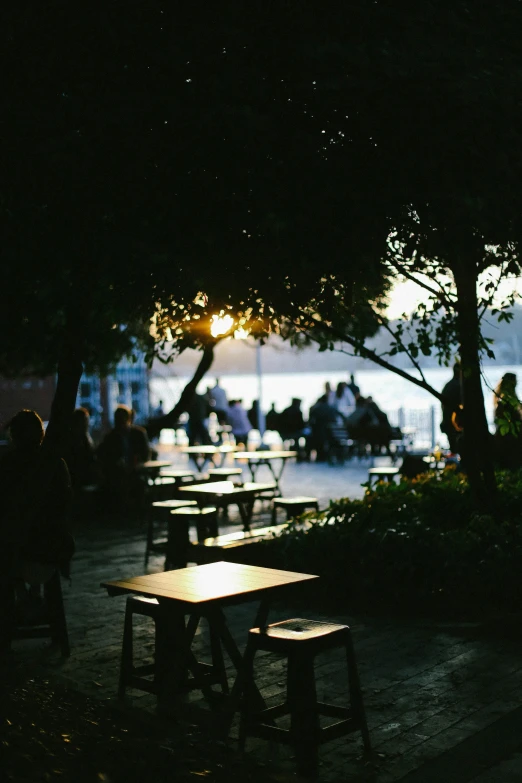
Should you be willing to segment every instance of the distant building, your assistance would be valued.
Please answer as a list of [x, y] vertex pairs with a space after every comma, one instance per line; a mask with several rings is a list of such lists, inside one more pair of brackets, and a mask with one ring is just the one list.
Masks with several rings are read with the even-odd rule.
[[[121, 360], [117, 365], [114, 372], [103, 378], [97, 375], [84, 373], [80, 381], [76, 405], [86, 407], [91, 414], [91, 426], [94, 436], [101, 434], [112, 425], [114, 410], [118, 404], [124, 404], [135, 410], [135, 420], [137, 424], [143, 424], [149, 419], [149, 371], [144, 361], [144, 356], [138, 353], [136, 362], [126, 359]], [[56, 375], [43, 378], [32, 377], [12, 379], [0, 377], [0, 441], [3, 436], [5, 427], [16, 412], [24, 408], [35, 409], [46, 423], [50, 419], [51, 407], [56, 387]]]
[[30, 377], [13, 379], [0, 377], [0, 440], [4, 429], [16, 412], [25, 408], [36, 410], [45, 422], [49, 420], [52, 402], [55, 393], [56, 383], [54, 376], [44, 378]]
[[111, 427], [115, 408], [120, 404], [126, 405], [135, 411], [135, 423], [144, 424], [148, 420], [150, 411], [149, 394], [149, 371], [144, 361], [143, 355], [138, 354], [136, 363], [123, 358], [116, 367], [114, 372], [101, 379], [98, 375], [84, 373], [81, 378], [76, 404], [87, 408], [91, 415], [91, 425], [94, 433], [101, 433]]

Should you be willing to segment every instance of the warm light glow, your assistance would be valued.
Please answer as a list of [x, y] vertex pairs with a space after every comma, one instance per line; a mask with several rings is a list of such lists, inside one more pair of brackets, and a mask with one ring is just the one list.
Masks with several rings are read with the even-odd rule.
[[249, 332], [241, 326], [235, 330], [234, 334], [234, 338], [244, 340], [248, 338], [249, 336]]
[[225, 334], [231, 330], [235, 322], [233, 317], [229, 314], [223, 315], [223, 311], [218, 315], [212, 315], [211, 321], [210, 332], [213, 337], [217, 337]]

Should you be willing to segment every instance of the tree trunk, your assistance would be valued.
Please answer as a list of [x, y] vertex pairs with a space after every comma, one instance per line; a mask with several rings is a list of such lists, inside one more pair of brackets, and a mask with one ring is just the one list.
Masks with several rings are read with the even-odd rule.
[[463, 466], [467, 473], [471, 490], [477, 505], [488, 511], [494, 511], [496, 492], [496, 482], [493, 464], [491, 437], [488, 427], [481, 381], [480, 348], [480, 329], [476, 286], [478, 270], [471, 268], [471, 263], [457, 262], [452, 269], [457, 290], [457, 323], [460, 348], [462, 379], [464, 435]]
[[175, 428], [182, 413], [187, 411], [193, 398], [199, 383], [213, 363], [215, 343], [211, 343], [204, 348], [202, 356], [194, 375], [184, 388], [177, 403], [171, 411], [162, 417], [149, 421], [146, 428], [150, 437], [156, 437], [164, 428]]
[[83, 367], [77, 347], [70, 343], [63, 351], [58, 364], [57, 377], [57, 384], [52, 404], [50, 418], [44, 441], [44, 447], [64, 458], [68, 443], [73, 411], [74, 412], [80, 379], [83, 371]]

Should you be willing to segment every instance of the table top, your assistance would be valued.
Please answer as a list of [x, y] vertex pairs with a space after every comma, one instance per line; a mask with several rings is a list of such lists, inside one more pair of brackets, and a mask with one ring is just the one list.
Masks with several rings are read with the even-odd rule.
[[213, 455], [219, 453], [228, 453], [236, 451], [236, 447], [229, 445], [225, 444], [220, 446], [204, 445], [190, 446], [186, 446], [181, 448], [182, 453], [191, 454], [203, 454]]
[[166, 468], [171, 466], [171, 462], [163, 460], [149, 460], [139, 465], [139, 470], [152, 471], [159, 470], [162, 468]]
[[167, 599], [186, 605], [194, 605], [216, 601], [223, 602], [237, 602], [241, 600], [253, 600], [266, 592], [277, 588], [281, 589], [297, 583], [318, 579], [317, 575], [308, 574], [219, 561], [211, 564], [168, 571], [115, 581], [104, 582], [100, 585], [108, 590], [109, 596], [129, 592], [161, 599]]
[[240, 460], [242, 459], [251, 461], [255, 461], [277, 459], [287, 459], [298, 456], [296, 451], [285, 451], [259, 450], [261, 451], [246, 452], [236, 452], [234, 455], [234, 459]]
[[261, 483], [257, 482], [246, 482], [240, 486], [235, 484], [231, 481], [216, 481], [202, 484], [181, 486], [178, 491], [190, 497], [194, 495], [199, 496], [210, 495], [214, 497], [225, 496], [243, 496], [254, 495], [260, 492], [275, 489], [276, 486], [274, 482]]

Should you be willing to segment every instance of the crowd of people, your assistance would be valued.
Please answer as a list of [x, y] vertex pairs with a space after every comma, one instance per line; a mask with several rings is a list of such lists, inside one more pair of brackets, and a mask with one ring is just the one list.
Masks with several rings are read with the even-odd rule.
[[[376, 454], [382, 448], [389, 449], [390, 439], [396, 435], [385, 414], [370, 396], [363, 396], [352, 375], [349, 382], [340, 382], [335, 389], [327, 382], [323, 393], [311, 407], [307, 417], [302, 409], [302, 400], [297, 397], [292, 398], [290, 405], [278, 413], [273, 402], [265, 416], [263, 430], [278, 432], [283, 442], [288, 442], [298, 447], [301, 458], [308, 459], [314, 456], [317, 461], [327, 461], [335, 429], [344, 428], [347, 437], [369, 443]], [[241, 399], [229, 399], [217, 378], [213, 387], [208, 387], [204, 394], [196, 394], [188, 413], [187, 433], [190, 445], [209, 444], [211, 439], [208, 427], [210, 413], [215, 412], [220, 429], [231, 431], [236, 445], [246, 444], [251, 429], [261, 430], [259, 403], [256, 399], [249, 410], [244, 407]]]

